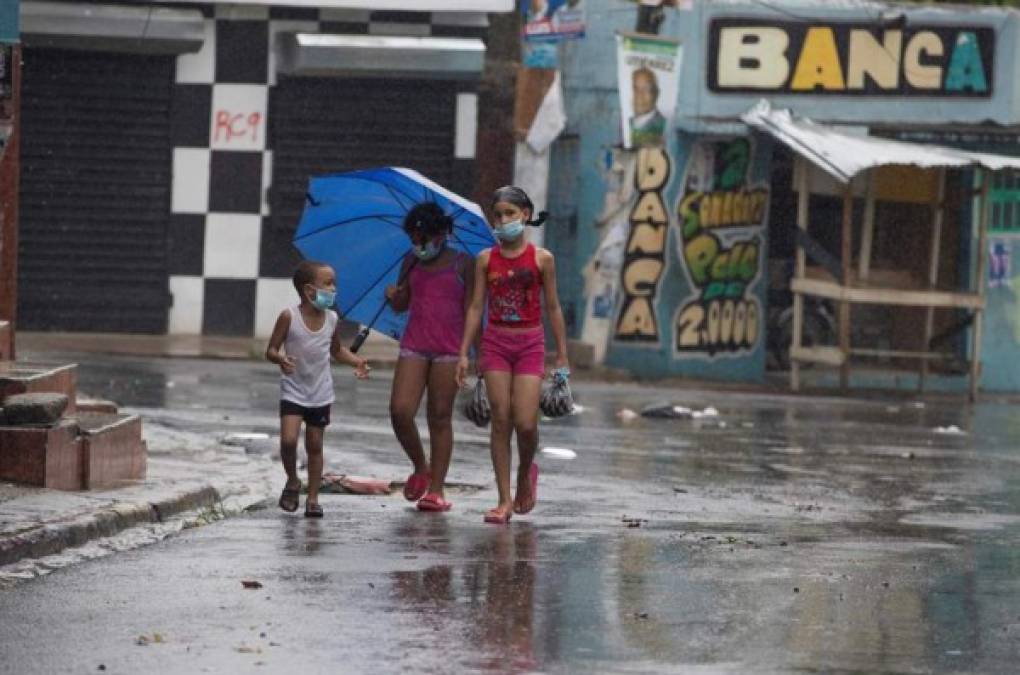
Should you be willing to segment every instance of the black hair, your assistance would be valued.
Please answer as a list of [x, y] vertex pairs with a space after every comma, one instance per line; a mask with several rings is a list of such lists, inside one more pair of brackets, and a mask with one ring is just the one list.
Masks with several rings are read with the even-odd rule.
[[328, 265], [319, 261], [303, 260], [296, 267], [292, 279], [295, 289], [300, 297], [304, 299], [302, 288], [307, 284], [314, 283], [316, 274], [320, 269], [328, 267]]
[[492, 207], [499, 202], [504, 202], [512, 204], [519, 208], [528, 210], [532, 215], [534, 219], [526, 222], [526, 224], [537, 227], [542, 225], [548, 217], [548, 212], [544, 211], [539, 212], [536, 217], [533, 203], [524, 190], [516, 186], [503, 186], [494, 191], [491, 202]]
[[429, 238], [442, 234], [453, 233], [453, 219], [445, 213], [441, 207], [434, 202], [421, 202], [412, 207], [405, 216], [403, 223], [403, 229], [410, 236], [420, 233]]

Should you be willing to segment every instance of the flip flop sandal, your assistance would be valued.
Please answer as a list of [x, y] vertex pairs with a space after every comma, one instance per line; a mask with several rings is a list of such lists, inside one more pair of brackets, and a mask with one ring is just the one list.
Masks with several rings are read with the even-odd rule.
[[407, 479], [403, 491], [405, 498], [409, 501], [416, 501], [422, 498], [428, 490], [431, 476], [427, 473], [413, 473]]
[[281, 493], [278, 504], [281, 509], [287, 512], [296, 512], [299, 506], [300, 486], [296, 488], [290, 488], [285, 486]]
[[307, 518], [323, 518], [324, 514], [322, 507], [318, 503], [312, 504], [306, 504], [304, 516]]
[[418, 501], [417, 506], [418, 510], [430, 512], [444, 512], [450, 510], [453, 504], [437, 494], [433, 493], [428, 493]]
[[530, 496], [530, 503], [525, 507], [519, 499], [515, 499], [514, 506], [514, 511], [519, 514], [526, 514], [532, 510], [537, 502], [537, 489], [539, 470], [537, 463], [533, 462], [529, 470]]
[[512, 516], [512, 511], [508, 509], [495, 508], [487, 511], [485, 514], [483, 519], [485, 523], [494, 524], [508, 524]]

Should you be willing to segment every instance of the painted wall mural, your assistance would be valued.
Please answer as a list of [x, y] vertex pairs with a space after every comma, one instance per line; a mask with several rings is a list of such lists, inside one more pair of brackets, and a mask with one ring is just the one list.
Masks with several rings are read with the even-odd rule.
[[669, 153], [662, 147], [649, 147], [638, 150], [635, 177], [637, 197], [629, 216], [630, 230], [625, 249], [621, 275], [622, 287], [622, 302], [615, 329], [615, 340], [642, 343], [659, 343], [660, 337], [655, 307], [660, 281], [665, 271], [669, 216], [663, 192], [669, 182], [672, 167]]
[[764, 236], [763, 229], [768, 210], [769, 192], [767, 183], [751, 185], [750, 176], [754, 147], [750, 139], [742, 137], [723, 141], [706, 140], [696, 143], [691, 153], [677, 207], [679, 234], [677, 241], [679, 255], [694, 294], [679, 305], [673, 321], [674, 352], [688, 355], [699, 353], [709, 356], [744, 353], [755, 348], [764, 331], [764, 314], [759, 298], [749, 291], [762, 274]]

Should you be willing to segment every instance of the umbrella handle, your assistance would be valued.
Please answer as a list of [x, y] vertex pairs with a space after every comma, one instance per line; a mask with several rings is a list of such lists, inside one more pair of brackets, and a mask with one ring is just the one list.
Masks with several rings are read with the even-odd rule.
[[[368, 336], [371, 328], [381, 315], [386, 306], [389, 301], [384, 301], [369, 324], [363, 326], [356, 335], [349, 349], [352, 353], [356, 353], [364, 343]], [[402, 283], [408, 276], [410, 272], [419, 261], [416, 257], [404, 272], [398, 279], [398, 285]]]
[[361, 330], [358, 332], [349, 349], [352, 353], [357, 353], [361, 346], [363, 345], [369, 334], [370, 326], [363, 326]]

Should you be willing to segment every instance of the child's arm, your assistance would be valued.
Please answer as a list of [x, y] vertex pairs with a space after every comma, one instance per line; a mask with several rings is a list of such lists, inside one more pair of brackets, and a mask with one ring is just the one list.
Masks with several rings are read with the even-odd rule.
[[385, 296], [393, 310], [399, 314], [407, 310], [410, 304], [410, 287], [407, 277], [409, 269], [414, 260], [409, 255], [404, 258], [398, 278], [401, 282], [400, 284], [387, 286], [385, 290]]
[[469, 365], [469, 350], [478, 337], [484, 305], [486, 286], [486, 277], [489, 258], [489, 249], [480, 254], [474, 264], [474, 273], [471, 287], [470, 300], [467, 304], [464, 333], [462, 340], [456, 374], [456, 381], [459, 387], [465, 387], [467, 372]]
[[[465, 256], [465, 260], [463, 264], [462, 274], [465, 281], [465, 290], [464, 311], [466, 316], [469, 310], [474, 297], [474, 289], [476, 285], [475, 278], [475, 273], [476, 263], [475, 259], [469, 256]], [[476, 357], [479, 352], [480, 334], [480, 330], [472, 344], [474, 346]]]
[[350, 351], [342, 342], [340, 336], [340, 325], [338, 321], [337, 327], [334, 332], [330, 347], [330, 352], [333, 359], [340, 363], [351, 366], [355, 369], [355, 374], [358, 379], [364, 379], [368, 378], [370, 369], [367, 360], [359, 357]]
[[295, 369], [295, 361], [293, 357], [284, 354], [280, 351], [289, 329], [291, 317], [289, 310], [282, 310], [274, 326], [265, 354], [266, 359], [271, 362], [278, 365], [283, 373], [288, 375], [293, 373]]
[[558, 297], [554, 256], [545, 249], [539, 249], [538, 261], [543, 280], [546, 310], [556, 344], [557, 354], [555, 362], [556, 368], [569, 368], [565, 322]]

